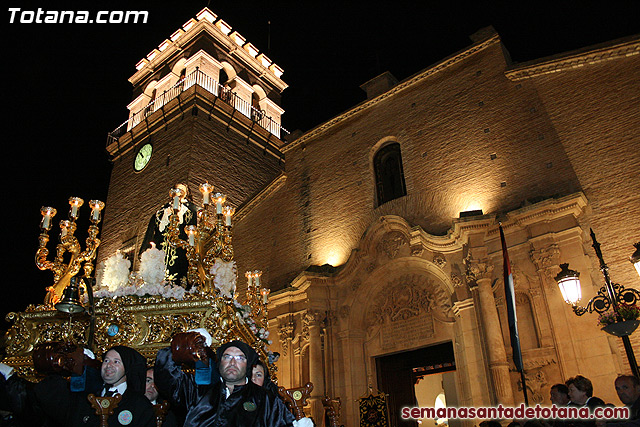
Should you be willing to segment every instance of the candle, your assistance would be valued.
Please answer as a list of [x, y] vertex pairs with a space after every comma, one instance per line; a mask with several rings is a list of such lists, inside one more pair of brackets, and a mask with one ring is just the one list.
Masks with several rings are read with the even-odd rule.
[[185, 228], [186, 233], [187, 231], [190, 246], [195, 246], [195, 242], [196, 226], [194, 225], [190, 225], [186, 227]]
[[260, 285], [260, 277], [262, 273], [261, 271], [257, 270], [255, 270], [253, 276], [254, 274], [254, 284], [256, 287], [257, 289]]
[[51, 219], [55, 216], [57, 212], [55, 208], [49, 207], [44, 207], [44, 205], [41, 209], [41, 213], [43, 216], [40, 226], [41, 230], [49, 230], [51, 226]]
[[60, 237], [61, 239], [65, 237], [66, 236], [68, 232], [68, 228], [70, 225], [70, 221], [66, 220], [61, 220], [60, 222], [60, 226], [61, 230]]
[[253, 275], [252, 272], [248, 271], [245, 274], [245, 275], [247, 278], [248, 289], [249, 288], [251, 288], [253, 279]]
[[202, 184], [201, 184], [199, 188], [203, 195], [203, 205], [209, 205], [210, 203], [210, 195], [214, 187], [207, 182], [206, 182]]
[[100, 213], [101, 211], [104, 207], [104, 203], [98, 200], [92, 200], [91, 199], [90, 204], [92, 206], [91, 221], [96, 223], [100, 221]]
[[263, 304], [267, 304], [268, 302], [268, 295], [270, 291], [266, 288], [262, 288], [261, 292], [263, 297]]
[[231, 218], [232, 216], [235, 212], [235, 208], [229, 206], [225, 206], [223, 209], [223, 212], [225, 216], [225, 225], [227, 226], [231, 226]]
[[217, 193], [213, 196], [215, 197], [216, 205], [216, 213], [221, 215], [222, 211], [222, 206], [225, 201], [226, 197], [223, 193]]
[[84, 202], [82, 198], [76, 197], [71, 197], [69, 200], [69, 205], [70, 203], [71, 207], [69, 215], [70, 219], [73, 220], [77, 219], [78, 215], [78, 208], [82, 206]]
[[180, 199], [182, 195], [182, 190], [179, 188], [173, 188], [170, 192], [170, 196], [172, 197], [173, 201], [172, 207], [174, 211], [178, 211], [180, 208]]

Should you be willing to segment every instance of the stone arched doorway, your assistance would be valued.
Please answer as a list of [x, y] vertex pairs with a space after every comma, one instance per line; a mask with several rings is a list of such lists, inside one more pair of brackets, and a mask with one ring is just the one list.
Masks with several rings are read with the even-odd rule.
[[[364, 366], [367, 384], [389, 395], [389, 414], [392, 427], [399, 424], [401, 407], [423, 404], [431, 406], [434, 402], [426, 402], [420, 397], [431, 394], [431, 388], [438, 388], [436, 395], [443, 391], [441, 383], [435, 382], [430, 386], [424, 387], [429, 381], [422, 381], [422, 387], [417, 387], [420, 380], [427, 374], [440, 375], [448, 371], [447, 380], [454, 386], [446, 390], [451, 402], [458, 402], [455, 387], [455, 361], [453, 348], [455, 319], [452, 312], [451, 293], [446, 277], [438, 266], [421, 258], [400, 256], [370, 272], [364, 271], [363, 284], [354, 296], [349, 329], [353, 331], [361, 330], [362, 343], [355, 339], [349, 345], [362, 345]], [[433, 350], [437, 347], [446, 347], [448, 352]], [[406, 425], [417, 425], [415, 421]]]
[[[347, 422], [357, 424], [359, 415], [356, 400], [371, 388], [381, 390], [390, 395], [392, 425], [399, 423], [400, 405], [421, 403], [415, 387], [419, 379], [430, 373], [442, 375], [446, 370], [450, 401], [457, 403], [457, 377], [455, 364], [456, 320], [453, 311], [455, 296], [452, 274], [452, 262], [461, 250], [453, 240], [445, 246], [440, 241], [438, 246], [432, 243], [433, 237], [416, 228], [411, 227], [402, 217], [386, 216], [376, 221], [363, 236], [359, 246], [342, 270], [333, 279], [335, 286], [342, 289], [335, 327], [335, 354], [342, 358], [334, 364], [337, 374], [334, 389], [337, 395], [344, 396], [350, 407], [345, 408]], [[446, 346], [451, 356], [442, 360], [428, 356], [430, 347]], [[444, 393], [440, 382], [431, 407], [440, 392]], [[428, 370], [440, 364], [439, 372]], [[423, 388], [428, 381], [422, 381]]]

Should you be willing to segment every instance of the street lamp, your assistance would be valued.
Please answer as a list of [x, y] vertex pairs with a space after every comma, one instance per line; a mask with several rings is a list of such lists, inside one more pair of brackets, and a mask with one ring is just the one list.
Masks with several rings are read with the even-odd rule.
[[[586, 307], [578, 306], [581, 296], [581, 288], [578, 272], [568, 268], [568, 264], [560, 264], [561, 271], [555, 278], [565, 301], [572, 306], [575, 314], [581, 316], [587, 313], [595, 312], [602, 314], [612, 308], [616, 313], [621, 304], [633, 305], [640, 302], [640, 291], [631, 288], [625, 289], [622, 285], [611, 282], [608, 271], [608, 267], [603, 259], [599, 244], [596, 239], [595, 234], [591, 228], [590, 233], [595, 251], [600, 263], [600, 270], [604, 277], [605, 285], [599, 289], [597, 295], [588, 302]], [[638, 365], [628, 336], [639, 326], [640, 322], [636, 320], [632, 322], [625, 322], [627, 327], [618, 330], [602, 329], [606, 332], [622, 338], [629, 365], [634, 376], [640, 377]], [[634, 245], [637, 250], [630, 258], [640, 275], [640, 242]]]
[[635, 249], [636, 248], [635, 252], [631, 255], [630, 260], [630, 261], [634, 266], [639, 276], [640, 274], [640, 242], [634, 244]]

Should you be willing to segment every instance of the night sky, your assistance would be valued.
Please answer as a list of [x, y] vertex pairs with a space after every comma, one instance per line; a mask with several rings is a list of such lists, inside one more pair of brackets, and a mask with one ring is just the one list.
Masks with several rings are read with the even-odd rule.
[[[5, 76], [2, 92], [5, 108], [2, 164], [4, 189], [2, 221], [4, 230], [3, 294], [0, 300], [0, 316], [42, 301], [45, 287], [52, 284], [52, 272], [40, 272], [34, 263], [41, 216], [38, 209], [44, 205], [59, 209], [49, 248], [53, 252], [58, 232], [57, 223], [66, 216], [69, 196], [106, 200], [111, 165], [105, 150], [107, 133], [128, 119], [127, 104], [133, 99], [129, 78], [135, 71], [135, 64], [206, 5], [285, 71], [282, 78], [290, 86], [283, 92], [283, 126], [289, 130], [308, 130], [366, 99], [359, 85], [387, 70], [401, 81], [471, 44], [469, 36], [484, 26], [492, 25], [499, 33], [514, 62], [522, 62], [640, 33], [640, 2], [636, 0], [535, 1], [431, 1], [427, 0], [374, 2], [352, 1], [237, 1], [229, 2], [185, 1], [100, 1], [86, 2], [9, 0], [5, 14], [2, 45]], [[23, 11], [88, 10], [93, 16], [100, 10], [148, 10], [150, 15], [147, 24], [67, 24], [19, 23], [21, 11], [11, 24], [9, 8], [19, 8]], [[78, 234], [83, 240], [89, 208], [84, 206]]]

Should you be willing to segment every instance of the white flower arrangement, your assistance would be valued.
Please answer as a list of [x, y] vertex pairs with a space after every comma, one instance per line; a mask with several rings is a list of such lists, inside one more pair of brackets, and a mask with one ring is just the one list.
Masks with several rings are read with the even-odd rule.
[[116, 254], [99, 264], [96, 274], [97, 284], [100, 287], [105, 287], [112, 292], [128, 283], [131, 264], [129, 260], [125, 259], [121, 253], [117, 250]]
[[[121, 296], [135, 296], [160, 295], [166, 298], [184, 299], [187, 292], [184, 288], [166, 283], [164, 279], [165, 269], [164, 262], [165, 252], [156, 248], [153, 246], [142, 253], [139, 273], [129, 272], [130, 262], [122, 257], [119, 251], [102, 263], [97, 272], [97, 285], [93, 295], [97, 298], [115, 298]], [[196, 292], [195, 286], [189, 293]]]
[[240, 321], [246, 325], [254, 335], [265, 343], [271, 346], [272, 341], [268, 339], [269, 335], [269, 331], [264, 328], [258, 328], [254, 320], [251, 315], [251, 307], [248, 305], [243, 305], [238, 302], [234, 300], [234, 306], [236, 310], [236, 315]]
[[154, 243], [152, 247], [146, 250], [141, 256], [141, 260], [139, 274], [145, 284], [155, 286], [160, 286], [164, 284], [165, 268], [164, 260], [166, 255], [164, 251], [156, 248]]
[[94, 292], [94, 296], [97, 298], [113, 298], [121, 296], [133, 296], [160, 295], [166, 298], [174, 298], [178, 300], [183, 300], [187, 292], [184, 288], [168, 284], [163, 285], [159, 284], [143, 284], [142, 286], [138, 286], [135, 284], [128, 284], [128, 285], [120, 287], [114, 291], [110, 291], [105, 288], [100, 289]]
[[214, 275], [214, 286], [220, 291], [221, 295], [232, 298], [236, 291], [237, 271], [235, 261], [231, 261], [227, 262], [219, 258], [216, 258], [214, 264], [210, 270], [210, 274]]

